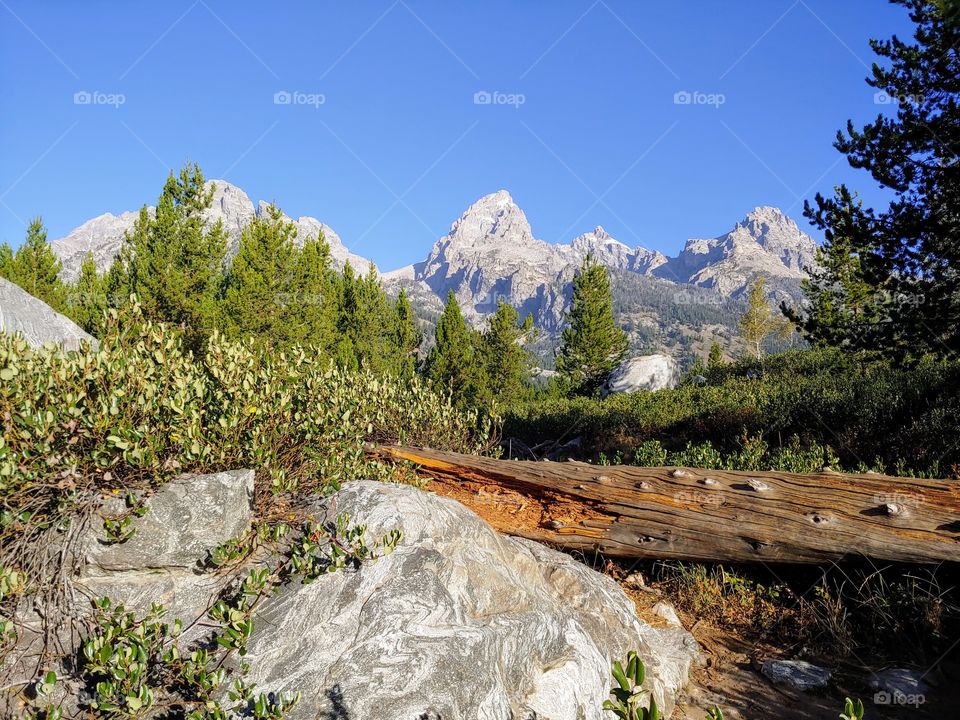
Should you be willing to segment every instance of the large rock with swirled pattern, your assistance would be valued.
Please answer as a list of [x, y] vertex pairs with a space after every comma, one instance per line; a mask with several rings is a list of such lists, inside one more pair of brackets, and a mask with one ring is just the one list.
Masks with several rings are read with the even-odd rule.
[[366, 524], [370, 541], [397, 527], [405, 537], [392, 554], [354, 570], [323, 576], [311, 584], [288, 585], [259, 610], [248, 656], [250, 680], [266, 691], [300, 690], [304, 695], [291, 718], [493, 720], [536, 718], [540, 720], [599, 720], [607, 716], [600, 707], [609, 696], [611, 660], [635, 648], [648, 665], [647, 685], [668, 716], [698, 654], [693, 638], [682, 627], [654, 628], [638, 620], [634, 606], [615, 582], [561, 553], [532, 542], [500, 535], [465, 506], [414, 488], [356, 481], [314, 508], [319, 521], [347, 512], [353, 522]]

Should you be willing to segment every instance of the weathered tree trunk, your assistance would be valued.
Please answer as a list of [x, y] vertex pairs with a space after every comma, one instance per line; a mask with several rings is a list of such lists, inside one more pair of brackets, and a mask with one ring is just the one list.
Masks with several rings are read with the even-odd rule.
[[960, 483], [944, 480], [922, 480], [870, 474], [856, 475], [826, 471], [814, 474], [725, 471], [667, 467], [597, 466], [578, 462], [512, 461], [407, 447], [371, 446], [367, 451], [378, 458], [416, 463], [420, 475], [432, 478], [429, 489], [464, 503], [502, 532], [584, 551], [597, 551], [620, 558], [669, 558], [707, 561], [815, 563], [860, 557], [913, 563], [960, 562]]

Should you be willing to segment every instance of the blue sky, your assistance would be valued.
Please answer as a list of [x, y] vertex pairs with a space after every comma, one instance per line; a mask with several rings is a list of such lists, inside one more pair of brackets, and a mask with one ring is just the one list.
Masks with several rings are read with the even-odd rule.
[[[851, 170], [831, 145], [836, 129], [886, 111], [863, 81], [873, 57], [867, 39], [911, 32], [905, 12], [880, 0], [751, 0], [668, 2], [609, 0], [377, 0], [265, 3], [168, 0], [162, 3], [0, 0], [0, 239], [19, 245], [30, 217], [43, 215], [52, 240], [93, 216], [153, 204], [169, 169], [196, 160], [208, 177], [225, 177], [257, 199], [275, 200], [290, 216], [314, 215], [333, 227], [353, 251], [374, 259], [384, 271], [419, 259], [469, 204], [484, 194], [506, 187], [526, 212], [537, 238], [563, 243], [599, 224], [621, 241], [674, 253], [687, 238], [719, 235], [756, 205], [777, 205], [801, 221], [802, 200], [843, 181], [860, 190], [868, 204], [883, 198], [866, 174]], [[75, 103], [75, 92], [97, 93], [87, 105]], [[497, 93], [487, 105], [474, 101], [477, 92]], [[291, 92], [290, 104], [276, 104], [277, 92]]]

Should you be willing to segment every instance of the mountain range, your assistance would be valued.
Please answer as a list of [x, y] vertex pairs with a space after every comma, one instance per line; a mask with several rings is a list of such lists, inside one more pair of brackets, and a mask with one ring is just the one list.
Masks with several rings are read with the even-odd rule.
[[[477, 199], [452, 225], [448, 233], [436, 241], [425, 259], [382, 275], [387, 292], [395, 293], [404, 287], [422, 318], [439, 312], [450, 290], [454, 292], [468, 320], [479, 327], [501, 299], [517, 308], [521, 315], [532, 314], [536, 325], [552, 336], [560, 329], [571, 295], [571, 280], [588, 252], [611, 271], [617, 308], [623, 323], [633, 327], [635, 344], [660, 348], [686, 344], [692, 333], [732, 336], [745, 289], [756, 275], [766, 275], [768, 292], [775, 302], [797, 303], [800, 298], [800, 282], [815, 261], [816, 243], [777, 207], [756, 207], [727, 232], [713, 238], [690, 239], [674, 258], [644, 247], [631, 247], [615, 239], [599, 226], [562, 245], [536, 238], [526, 215], [505, 189]], [[108, 268], [138, 213], [128, 211], [118, 215], [108, 213], [89, 220], [51, 245], [63, 265], [63, 278], [73, 280], [86, 253], [91, 251], [101, 271]], [[213, 180], [215, 202], [207, 212], [210, 223], [220, 219], [229, 236], [229, 256], [235, 254], [243, 228], [266, 208], [267, 202], [254, 203], [242, 189], [224, 180]], [[350, 252], [336, 232], [318, 219], [306, 216], [296, 219], [299, 242], [322, 231], [330, 246], [334, 265], [340, 269], [348, 261], [355, 267], [365, 269], [371, 261]]]

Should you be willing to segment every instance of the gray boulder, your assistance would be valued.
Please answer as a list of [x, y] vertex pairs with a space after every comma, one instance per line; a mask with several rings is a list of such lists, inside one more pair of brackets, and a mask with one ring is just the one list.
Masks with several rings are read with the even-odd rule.
[[760, 670], [770, 681], [776, 684], [788, 686], [801, 691], [806, 691], [825, 687], [830, 682], [831, 674], [829, 670], [802, 660], [771, 660], [763, 663]]
[[85, 340], [95, 345], [97, 341], [68, 318], [58, 313], [45, 303], [31, 295], [14, 283], [0, 276], [0, 333], [21, 334], [32, 347], [39, 347], [46, 343], [54, 343], [66, 350], [78, 350], [81, 342]]
[[317, 518], [328, 520], [343, 512], [365, 525], [371, 541], [398, 527], [405, 536], [393, 554], [350, 571], [325, 576], [308, 585], [291, 584], [262, 606], [246, 660], [250, 665], [250, 680], [269, 692], [302, 690], [303, 698], [291, 718], [352, 717], [373, 720], [430, 718], [484, 720], [537, 717], [541, 720], [599, 720], [606, 717], [601, 704], [609, 697], [611, 661], [635, 649], [648, 666], [647, 685], [668, 717], [698, 655], [696, 643], [683, 628], [653, 628], [638, 620], [633, 604], [615, 582], [565, 555], [535, 543], [500, 535], [461, 504], [416, 489], [357, 481], [314, 508]]
[[[230, 578], [220, 574], [205, 572], [203, 566], [211, 551], [232, 538], [242, 535], [251, 526], [254, 474], [253, 470], [238, 470], [205, 475], [187, 475], [174, 479], [145, 501], [148, 513], [132, 522], [137, 531], [127, 542], [106, 544], [101, 523], [90, 526], [80, 541], [85, 562], [75, 585], [84, 607], [77, 610], [88, 608], [90, 599], [107, 596], [139, 614], [149, 611], [153, 601], [167, 606], [169, 619], [179, 618], [192, 620], [203, 615]], [[120, 501], [107, 504], [106, 510], [111, 513], [120, 509]]]
[[669, 356], [661, 354], [654, 354], [645, 356], [635, 357], [624, 362], [613, 371], [601, 390], [603, 396], [612, 394], [629, 393], [643, 390], [652, 391], [676, 387], [680, 379], [680, 369], [676, 360]]
[[877, 704], [913, 705], [924, 704], [925, 697], [930, 691], [929, 685], [924, 681], [925, 673], [907, 668], [888, 668], [873, 674], [870, 679], [870, 686], [877, 691], [874, 700]]

